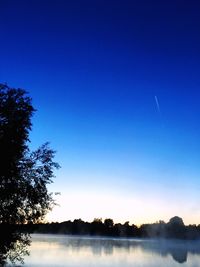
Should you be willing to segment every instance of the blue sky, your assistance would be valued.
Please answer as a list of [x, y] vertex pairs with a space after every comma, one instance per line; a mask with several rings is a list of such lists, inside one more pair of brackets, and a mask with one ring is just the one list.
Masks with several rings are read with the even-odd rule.
[[[35, 148], [46, 141], [50, 141], [53, 148], [57, 150], [57, 159], [62, 167], [57, 173], [57, 178], [49, 190], [62, 192], [57, 201], [60, 205], [46, 219], [59, 221], [78, 218], [90, 220], [96, 217], [112, 217], [115, 221], [150, 222], [161, 219], [166, 220], [175, 215], [181, 216], [186, 223], [200, 223], [199, 197], [200, 181], [200, 126], [199, 122], [200, 112], [200, 80], [199, 76], [200, 66], [200, 22], [199, 18], [200, 4], [196, 1], [119, 1], [87, 0], [27, 1], [1, 0], [0, 5], [1, 10], [0, 81], [12, 86], [26, 89], [33, 98], [33, 103], [37, 111], [33, 119], [33, 130], [31, 134], [31, 147]], [[159, 101], [160, 112], [157, 107], [155, 95]]]

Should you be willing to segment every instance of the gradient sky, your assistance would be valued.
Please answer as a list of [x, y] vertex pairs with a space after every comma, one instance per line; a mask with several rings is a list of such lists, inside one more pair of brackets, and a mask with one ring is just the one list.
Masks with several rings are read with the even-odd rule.
[[167, 221], [174, 215], [181, 216], [186, 223], [200, 223], [200, 77], [200, 1], [171, 0], [167, 1], [131, 0], [57, 0], [51, 1], [39, 0], [0, 0], [0, 37], [0, 82], [6, 82], [9, 86], [25, 88], [32, 95], [34, 107], [38, 110], [33, 119], [33, 130], [31, 134], [31, 147], [35, 148], [46, 141], [50, 141], [52, 146], [57, 152], [56, 159], [62, 167], [56, 174], [55, 182], [50, 186], [50, 190], [61, 192], [57, 199], [59, 205], [48, 215], [47, 220], [61, 221], [78, 218], [91, 221], [95, 218], [111, 217], [117, 222], [128, 221], [139, 224], [143, 222], [154, 222], [160, 219]]

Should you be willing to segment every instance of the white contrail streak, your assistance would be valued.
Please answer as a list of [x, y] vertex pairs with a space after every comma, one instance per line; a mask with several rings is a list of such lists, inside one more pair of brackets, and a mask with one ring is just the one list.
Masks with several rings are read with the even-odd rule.
[[155, 96], [155, 100], [157, 109], [160, 115], [161, 115], [161, 112], [159, 102], [157, 96]]

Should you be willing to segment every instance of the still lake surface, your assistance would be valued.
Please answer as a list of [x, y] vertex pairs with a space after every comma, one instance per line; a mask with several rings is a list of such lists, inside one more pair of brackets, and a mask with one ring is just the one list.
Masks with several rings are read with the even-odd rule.
[[76, 237], [61, 235], [44, 235], [34, 234], [32, 237], [32, 242], [29, 250], [31, 255], [26, 257], [24, 267], [70, 267], [113, 267], [117, 266], [130, 267], [173, 267], [178, 266], [195, 267], [200, 266], [200, 241], [182, 241], [154, 240], [134, 239], [100, 238], [80, 237]]

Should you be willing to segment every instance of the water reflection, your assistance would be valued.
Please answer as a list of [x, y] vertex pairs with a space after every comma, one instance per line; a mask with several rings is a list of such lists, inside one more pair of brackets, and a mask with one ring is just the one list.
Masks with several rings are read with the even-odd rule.
[[0, 230], [0, 266], [6, 266], [7, 263], [14, 264], [23, 263], [24, 261], [24, 257], [28, 255], [29, 255], [28, 248], [30, 244], [30, 239], [29, 235], [20, 233], [16, 231], [14, 227], [10, 226], [10, 227], [3, 225], [1, 225]]
[[41, 259], [45, 266], [78, 266], [76, 267], [85, 266], [108, 266], [106, 267], [115, 266], [121, 266], [128, 267], [132, 266], [137, 267], [141, 266], [148, 267], [152, 267], [159, 266], [163, 267], [168, 266], [177, 266], [177, 263], [186, 266], [195, 266], [195, 261], [199, 262], [200, 258], [200, 241], [195, 241], [189, 242], [189, 241], [147, 240], [119, 239], [97, 238], [86, 238], [52, 235], [33, 235], [31, 250], [31, 254], [29, 258], [26, 257], [25, 266], [41, 266]]
[[0, 227], [0, 266], [6, 266], [7, 262], [11, 266], [25, 262], [24, 267], [35, 266], [35, 267], [45, 265], [46, 267], [51, 266], [57, 266], [62, 267], [67, 266], [82, 267], [86, 266], [105, 267], [121, 266], [128, 267], [132, 266], [137, 267], [164, 267], [169, 266], [174, 267], [178, 264], [182, 264], [187, 267], [197, 266], [200, 259], [200, 241], [186, 241], [176, 240], [172, 241], [166, 240], [152, 240], [130, 239], [77, 237], [58, 235], [32, 235], [32, 243], [30, 247], [30, 257], [28, 251], [30, 243], [29, 235], [21, 234], [11, 229]]

